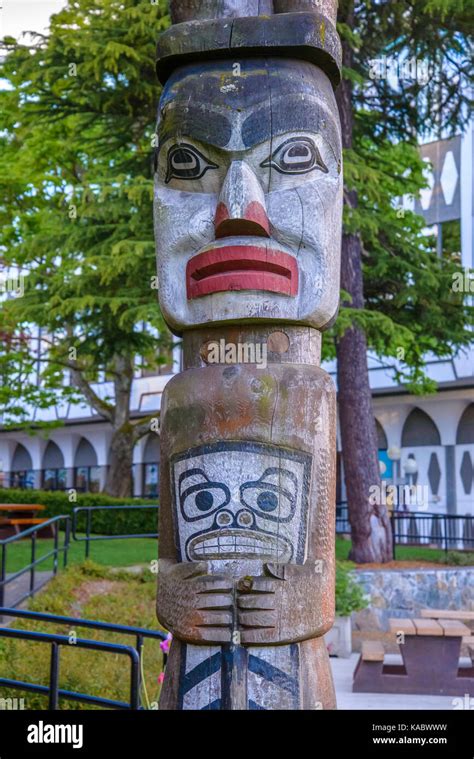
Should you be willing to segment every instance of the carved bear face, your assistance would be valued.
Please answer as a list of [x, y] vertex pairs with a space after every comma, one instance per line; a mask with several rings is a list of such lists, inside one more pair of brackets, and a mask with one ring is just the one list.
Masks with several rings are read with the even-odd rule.
[[222, 442], [196, 448], [174, 457], [171, 462], [176, 538], [181, 561], [253, 559], [278, 563], [303, 563], [305, 557], [308, 513], [308, 496], [311, 466], [311, 454], [259, 443], [235, 442]]

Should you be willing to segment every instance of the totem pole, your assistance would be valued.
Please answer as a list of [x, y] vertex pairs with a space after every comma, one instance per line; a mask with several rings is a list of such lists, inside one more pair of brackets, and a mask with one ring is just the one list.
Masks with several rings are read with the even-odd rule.
[[174, 634], [160, 704], [161, 709], [335, 709], [334, 689], [323, 634], [333, 625], [334, 585], [336, 406], [334, 385], [320, 366], [321, 331], [333, 322], [338, 309], [342, 195], [340, 124], [333, 90], [340, 78], [340, 46], [335, 27], [338, 0], [171, 0], [172, 27], [158, 40], [157, 73], [164, 86], [159, 108], [154, 200], [160, 305], [171, 331], [183, 338], [184, 370], [166, 385], [161, 412], [160, 554], [157, 607], [158, 619]]

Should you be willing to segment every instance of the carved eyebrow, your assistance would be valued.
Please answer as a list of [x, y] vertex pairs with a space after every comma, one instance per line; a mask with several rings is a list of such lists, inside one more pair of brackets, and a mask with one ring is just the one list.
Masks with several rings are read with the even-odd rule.
[[297, 97], [288, 97], [285, 102], [279, 102], [271, 108], [266, 102], [257, 108], [247, 117], [242, 126], [242, 140], [246, 147], [252, 147], [267, 140], [289, 132], [309, 132], [322, 134], [331, 145], [340, 151], [340, 141], [339, 132], [335, 117], [330, 112], [323, 109], [319, 103], [315, 103], [307, 100], [303, 101]]
[[232, 124], [226, 116], [213, 109], [200, 106], [186, 105], [188, 106], [177, 106], [165, 112], [159, 122], [158, 127], [158, 133], [160, 145], [169, 139], [185, 135], [200, 142], [210, 144], [223, 149], [230, 141], [232, 134]]

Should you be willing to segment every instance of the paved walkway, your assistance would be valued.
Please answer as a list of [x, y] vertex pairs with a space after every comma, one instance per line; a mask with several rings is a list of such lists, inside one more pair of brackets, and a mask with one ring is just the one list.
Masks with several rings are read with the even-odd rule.
[[[4, 606], [9, 607], [14, 606], [23, 595], [29, 591], [30, 585], [30, 574], [27, 572], [5, 586], [5, 591]], [[35, 588], [38, 588], [53, 577], [53, 571], [37, 571], [35, 574]], [[0, 624], [6, 622], [7, 618], [0, 618]], [[7, 578], [12, 576], [11, 574], [7, 574]]]
[[[393, 694], [364, 694], [352, 692], [352, 685], [353, 673], [360, 655], [353, 653], [349, 659], [330, 657], [336, 691], [338, 709], [347, 710], [453, 710], [453, 696], [437, 696]], [[399, 664], [403, 661], [400, 656], [392, 655], [386, 655], [386, 663]], [[461, 692], [460, 697], [465, 696]]]

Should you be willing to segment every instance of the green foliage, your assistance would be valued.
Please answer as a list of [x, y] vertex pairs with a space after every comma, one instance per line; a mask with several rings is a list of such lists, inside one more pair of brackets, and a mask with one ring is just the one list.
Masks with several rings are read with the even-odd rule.
[[[113, 498], [104, 494], [84, 493], [76, 495], [77, 501], [70, 502], [67, 492], [31, 490], [0, 489], [0, 501], [5, 504], [11, 503], [20, 504], [39, 504], [45, 506], [44, 517], [49, 518], [60, 515], [72, 515], [74, 507], [84, 507], [126, 505], [155, 505], [156, 502], [149, 500]], [[92, 533], [97, 534], [109, 534], [113, 535], [128, 534], [140, 534], [157, 532], [157, 513], [156, 509], [116, 510], [109, 511], [105, 509], [93, 514], [92, 523]], [[86, 516], [82, 514], [78, 517], [77, 526], [78, 532], [85, 532]]]
[[[8, 41], [0, 75], [10, 86], [0, 91], [0, 103], [3, 116], [0, 137], [0, 186], [3, 200], [0, 209], [0, 255], [5, 265], [19, 266], [26, 273], [25, 294], [1, 304], [0, 331], [4, 337], [0, 356], [1, 398], [7, 421], [29, 420], [28, 404], [45, 409], [53, 403], [55, 390], [67, 401], [81, 398], [75, 383], [66, 382], [68, 369], [75, 368], [87, 383], [95, 381], [101, 369], [113, 378], [119, 356], [126, 359], [126, 372], [138, 354], [144, 358], [144, 368], [153, 368], [167, 360], [158, 354], [169, 349], [171, 339], [156, 337], [164, 327], [152, 281], [156, 274], [152, 214], [152, 184], [153, 136], [160, 91], [154, 68], [154, 53], [157, 36], [169, 23], [164, 0], [158, 4], [136, 0], [70, 0], [64, 10], [53, 16], [48, 37], [38, 36], [33, 43]], [[31, 324], [40, 325], [44, 334], [42, 385], [37, 387], [35, 374], [38, 358], [28, 340]]]
[[[452, 292], [453, 276], [461, 271], [459, 231], [447, 227], [443, 259], [437, 259], [433, 237], [425, 233], [423, 219], [404, 207], [402, 197], [416, 197], [426, 183], [416, 142], [423, 133], [455, 131], [465, 125], [469, 95], [467, 55], [470, 30], [466, 8], [454, 0], [438, 0], [429, 4], [416, 0], [408, 7], [405, 2], [385, 0], [355, 4], [355, 14], [351, 24], [346, 23], [354, 1], [344, 0], [340, 4], [340, 33], [351, 50], [352, 67], [346, 67], [345, 75], [352, 85], [353, 128], [351, 148], [345, 151], [344, 175], [346, 199], [344, 221], [344, 233], [360, 235], [363, 247], [364, 309], [353, 309], [344, 294], [339, 319], [325, 339], [324, 354], [327, 358], [335, 356], [335, 342], [353, 323], [365, 331], [369, 348], [382, 360], [392, 357], [404, 364], [394, 377], [415, 394], [436, 390], [436, 384], [427, 378], [424, 369], [427, 356], [449, 357], [473, 342], [474, 311], [465, 294]], [[385, 79], [370, 78], [372, 62], [385, 57], [400, 65], [413, 56], [427, 64], [430, 77], [424, 84], [400, 76], [396, 85]], [[437, 100], [442, 92], [448, 100], [440, 111]]]
[[449, 565], [462, 566], [474, 566], [474, 552], [465, 552], [449, 551], [445, 557], [444, 563]]
[[336, 561], [336, 614], [342, 617], [349, 616], [354, 612], [362, 610], [368, 606], [368, 601], [361, 586], [355, 580], [352, 575], [350, 565], [346, 562]]

